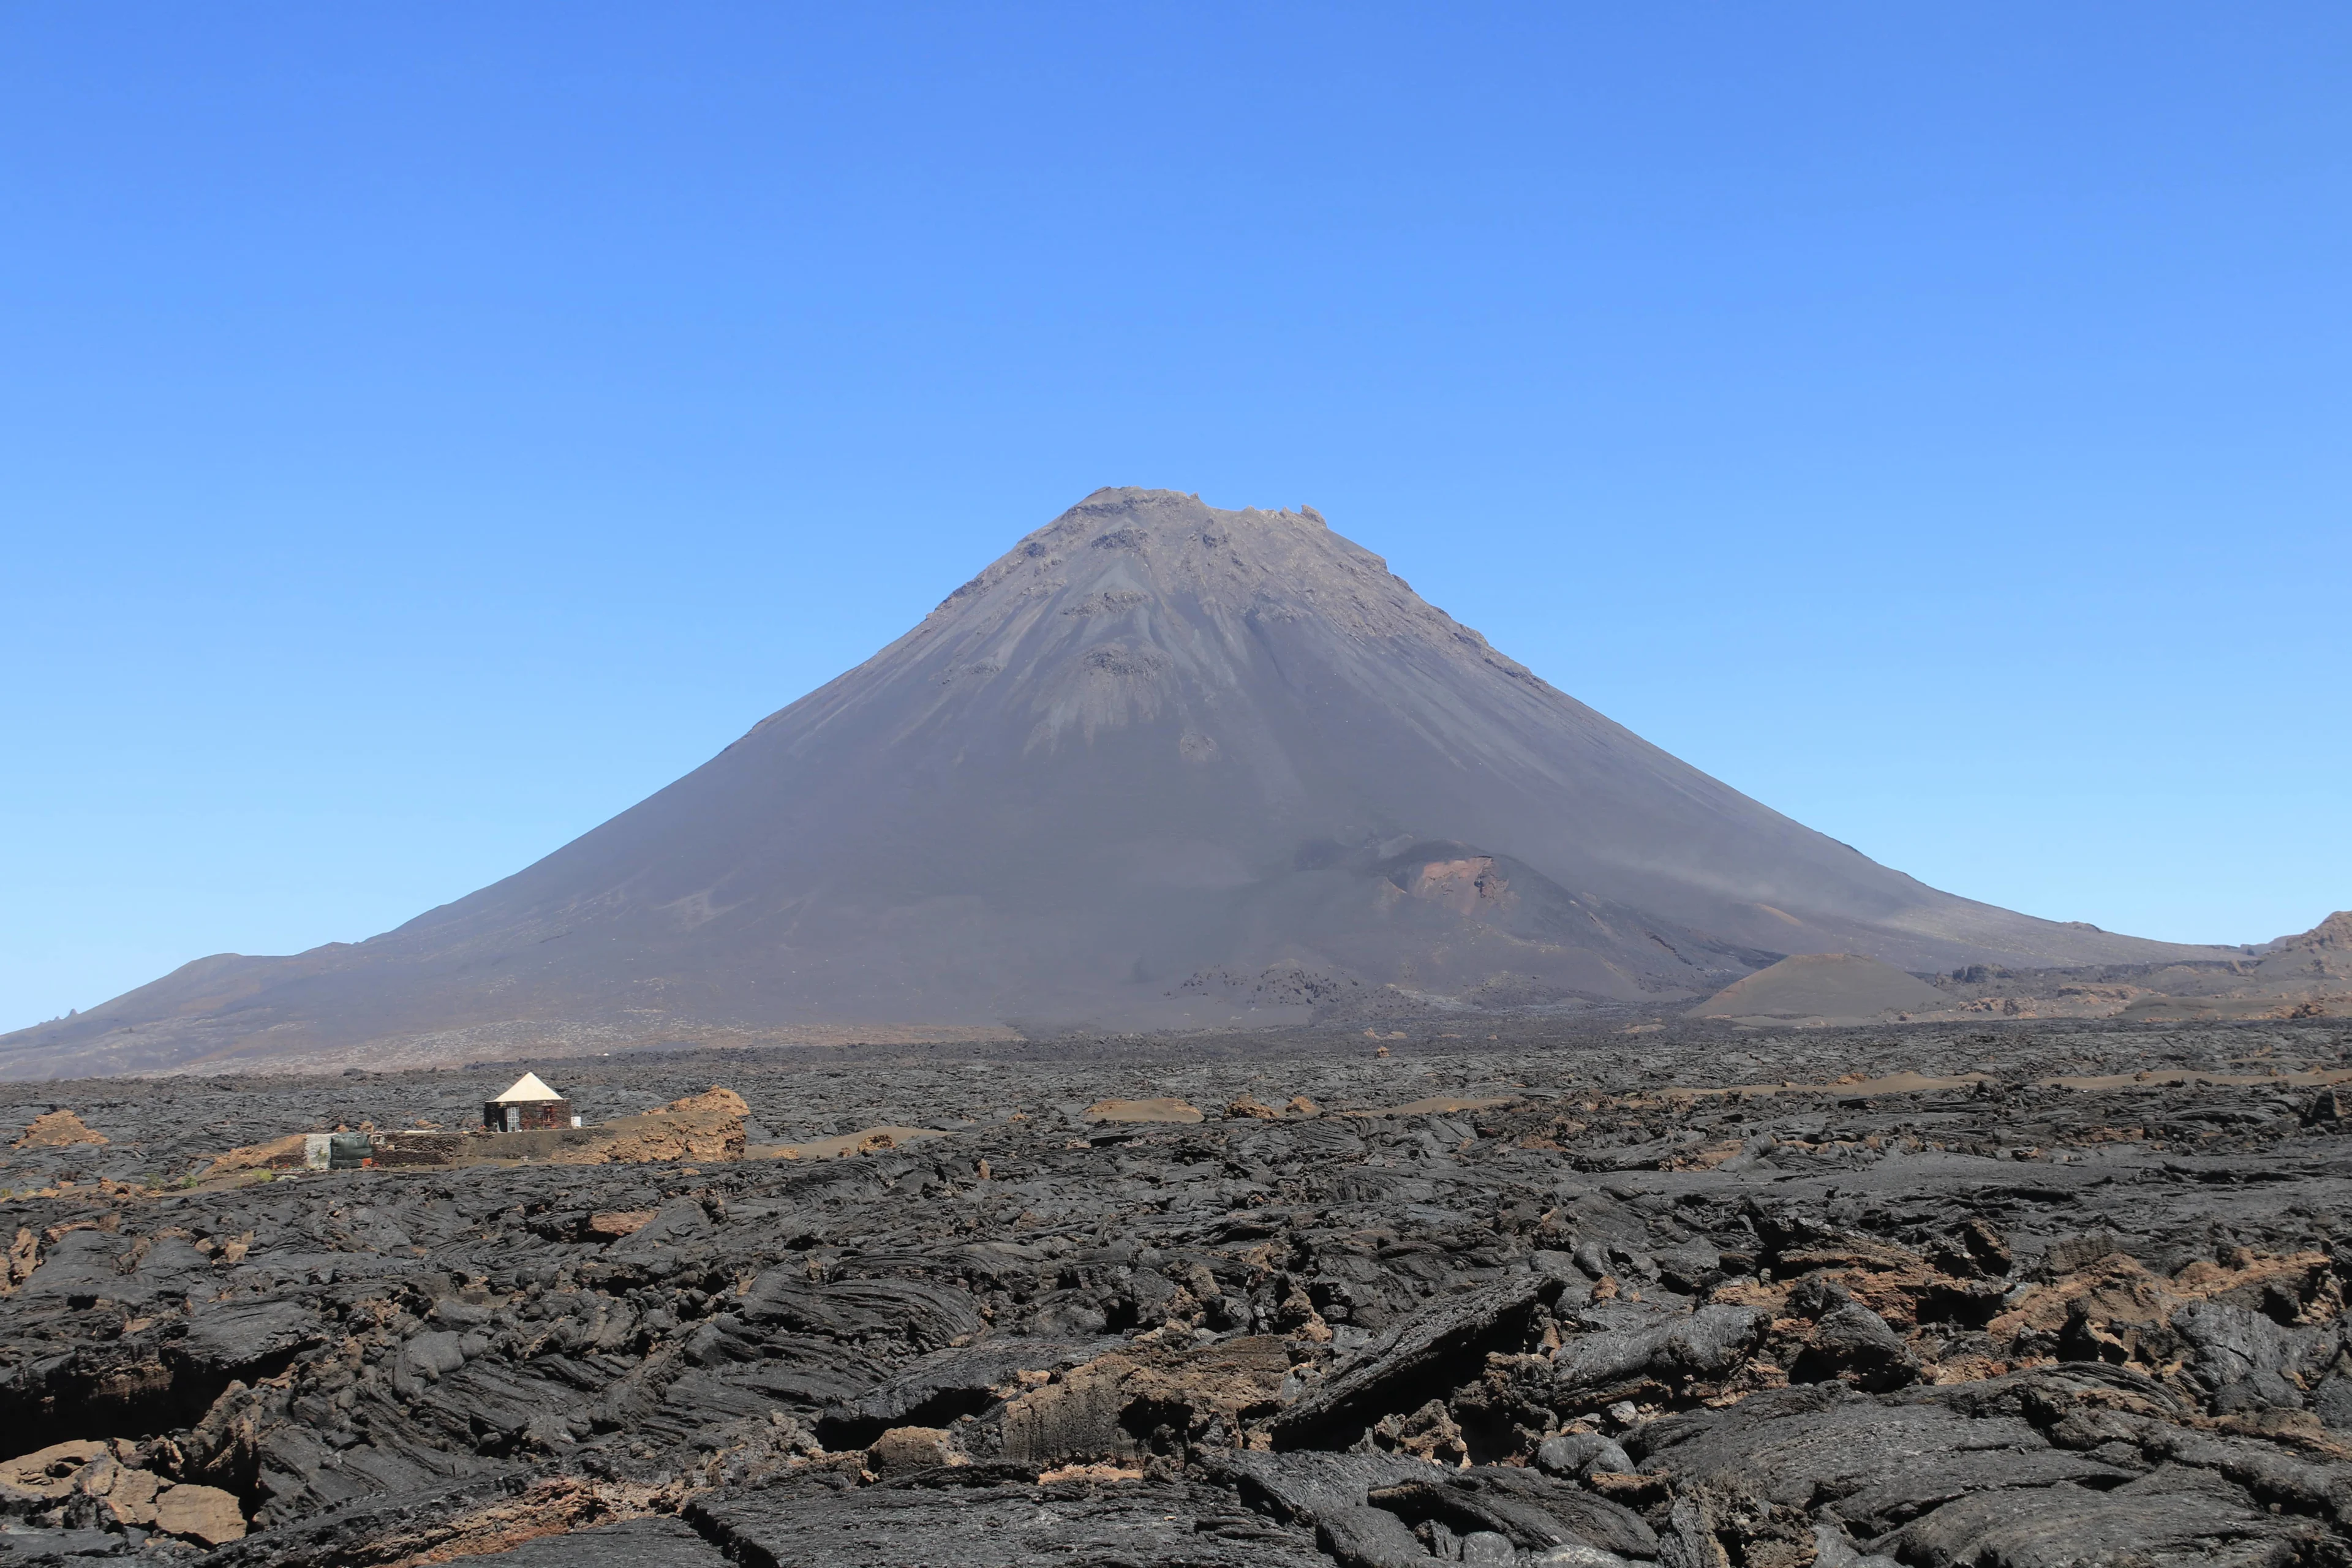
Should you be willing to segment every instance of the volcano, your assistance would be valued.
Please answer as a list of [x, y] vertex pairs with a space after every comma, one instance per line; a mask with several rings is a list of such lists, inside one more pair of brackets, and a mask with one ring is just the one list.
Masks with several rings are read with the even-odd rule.
[[1940, 892], [1780, 815], [1680, 762], [1563, 693], [1431, 605], [1313, 510], [1220, 510], [1177, 491], [1098, 490], [1019, 543], [873, 658], [772, 715], [692, 773], [517, 874], [373, 939], [285, 957], [208, 957], [91, 1011], [0, 1038], [0, 1073], [18, 1077], [256, 1063], [408, 1062], [737, 1032], [740, 1037], [1186, 1027], [1330, 1016], [1377, 1005], [1474, 1009], [1695, 999], [1791, 953], [1855, 953], [1913, 972], [1975, 963], [2025, 967], [2211, 957], [2211, 953], [2026, 916]]

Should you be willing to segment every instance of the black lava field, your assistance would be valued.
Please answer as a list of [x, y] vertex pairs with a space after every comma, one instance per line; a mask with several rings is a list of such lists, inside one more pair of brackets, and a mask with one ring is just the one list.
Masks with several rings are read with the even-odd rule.
[[0, 1466], [1, 1550], [26, 1563], [116, 1554], [240, 1564], [1274, 1564], [2337, 1563], [2352, 1561], [2352, 1357], [2343, 1319], [2352, 1174], [2347, 1036], [2324, 1024], [1751, 1032], [1694, 1026], [1580, 1037], [1520, 1022], [1458, 1038], [1430, 1030], [629, 1055], [530, 1063], [594, 1123], [725, 1087], [744, 1101], [710, 1158], [313, 1172], [237, 1169], [218, 1155], [305, 1130], [468, 1125], [512, 1067], [320, 1078], [120, 1079], [6, 1087], [18, 1119], [106, 1142], [29, 1142], [5, 1155], [10, 1258], [0, 1392], [18, 1458]]

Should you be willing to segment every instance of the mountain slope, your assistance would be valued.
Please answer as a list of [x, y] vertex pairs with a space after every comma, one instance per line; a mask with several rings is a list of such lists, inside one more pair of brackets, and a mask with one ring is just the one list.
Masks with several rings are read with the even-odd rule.
[[1668, 755], [1553, 688], [1435, 608], [1313, 512], [1219, 511], [1178, 492], [1104, 489], [1027, 538], [874, 658], [773, 715], [701, 768], [518, 874], [371, 941], [279, 959], [210, 958], [84, 1015], [0, 1039], [0, 1073], [140, 1069], [394, 1043], [460, 1056], [559, 1025], [637, 1038], [693, 1026], [1168, 1026], [1277, 1016], [1381, 985], [1490, 1003], [1702, 994], [1787, 952], [1852, 952], [1912, 970], [1984, 961], [2019, 966], [2208, 955], [2021, 915], [1940, 893], [1780, 816]]

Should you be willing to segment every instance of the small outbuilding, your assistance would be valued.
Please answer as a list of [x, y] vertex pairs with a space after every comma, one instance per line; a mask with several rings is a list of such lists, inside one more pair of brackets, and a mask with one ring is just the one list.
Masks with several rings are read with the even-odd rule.
[[485, 1103], [483, 1120], [485, 1127], [494, 1131], [513, 1132], [530, 1130], [572, 1128], [580, 1124], [567, 1100], [542, 1081], [535, 1073], [526, 1073], [502, 1094]]

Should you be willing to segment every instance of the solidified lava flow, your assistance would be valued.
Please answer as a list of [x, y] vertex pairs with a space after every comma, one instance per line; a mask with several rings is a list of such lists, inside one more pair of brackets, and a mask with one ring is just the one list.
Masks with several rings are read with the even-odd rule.
[[[2352, 1055], [2340, 1022], [1753, 1031], [1704, 1024], [1583, 1036], [1524, 1019], [1391, 1030], [655, 1054], [530, 1062], [590, 1126], [571, 1133], [457, 1138], [516, 1068], [10, 1085], [0, 1332], [0, 1549], [25, 1562], [111, 1554], [245, 1564], [2273, 1564], [2352, 1563], [2352, 1350], [2342, 1309], [2352, 1249]], [[447, 1163], [303, 1169], [300, 1133], [443, 1132], [345, 1148], [460, 1150]]]

